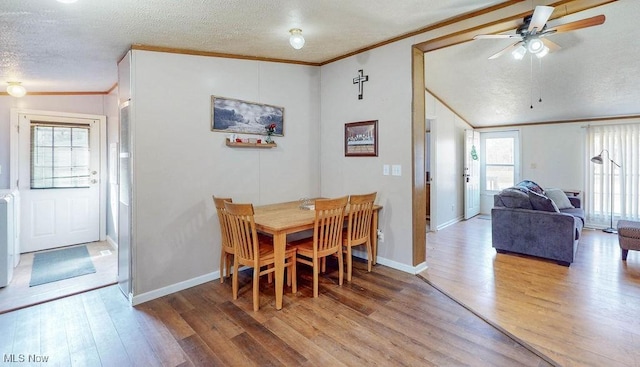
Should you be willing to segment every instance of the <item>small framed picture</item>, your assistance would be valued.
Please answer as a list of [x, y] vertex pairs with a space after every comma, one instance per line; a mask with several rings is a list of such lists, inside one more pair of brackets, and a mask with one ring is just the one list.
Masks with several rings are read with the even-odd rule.
[[369, 121], [365, 121], [349, 123], [345, 123], [344, 141], [345, 139], [345, 156], [367, 156], [378, 157], [378, 145], [377, 120], [371, 120]]

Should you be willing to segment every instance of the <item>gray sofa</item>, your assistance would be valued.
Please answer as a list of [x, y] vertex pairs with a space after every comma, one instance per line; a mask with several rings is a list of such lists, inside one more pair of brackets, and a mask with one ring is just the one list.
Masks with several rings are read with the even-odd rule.
[[515, 253], [533, 256], [552, 260], [562, 265], [569, 266], [574, 260], [581, 232], [584, 225], [584, 212], [579, 198], [564, 196], [565, 202], [560, 209], [555, 202], [546, 196], [543, 189], [515, 185], [517, 186], [502, 191], [494, 197], [494, 207], [491, 212], [492, 218], [492, 244], [498, 253]]

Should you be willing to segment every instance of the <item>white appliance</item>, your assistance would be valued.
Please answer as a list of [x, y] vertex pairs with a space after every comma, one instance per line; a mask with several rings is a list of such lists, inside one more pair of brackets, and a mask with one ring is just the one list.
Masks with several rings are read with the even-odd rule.
[[6, 193], [0, 193], [0, 287], [4, 287], [8, 285], [12, 278], [15, 261], [15, 244], [15, 222], [14, 217], [15, 213], [13, 195]]

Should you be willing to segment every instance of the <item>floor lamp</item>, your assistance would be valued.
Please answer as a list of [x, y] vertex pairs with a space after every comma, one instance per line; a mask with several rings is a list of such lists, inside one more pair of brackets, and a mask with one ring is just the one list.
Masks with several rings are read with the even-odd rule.
[[603, 149], [600, 154], [590, 159], [594, 163], [602, 165], [603, 163], [603, 158], [602, 156], [604, 152], [607, 152], [607, 157], [611, 163], [610, 182], [611, 182], [610, 186], [611, 198], [610, 205], [611, 209], [610, 218], [610, 227], [603, 229], [603, 232], [612, 233], [617, 233], [617, 230], [613, 226], [613, 200], [614, 196], [613, 183], [613, 173], [614, 165], [620, 168], [621, 166], [615, 162], [610, 158], [610, 154], [608, 150]]

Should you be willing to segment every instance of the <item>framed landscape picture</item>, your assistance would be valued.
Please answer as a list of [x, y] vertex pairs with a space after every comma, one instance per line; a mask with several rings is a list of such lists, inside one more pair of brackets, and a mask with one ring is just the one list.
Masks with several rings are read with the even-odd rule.
[[216, 96], [211, 96], [212, 109], [211, 112], [211, 130], [228, 133], [254, 134], [261, 135], [266, 135], [266, 129], [270, 124], [275, 124], [275, 128], [273, 136], [284, 136], [284, 108], [276, 106]]
[[370, 120], [372, 121], [367, 121], [348, 123], [345, 124], [344, 140], [345, 140], [345, 156], [378, 156], [378, 145], [377, 120]]

